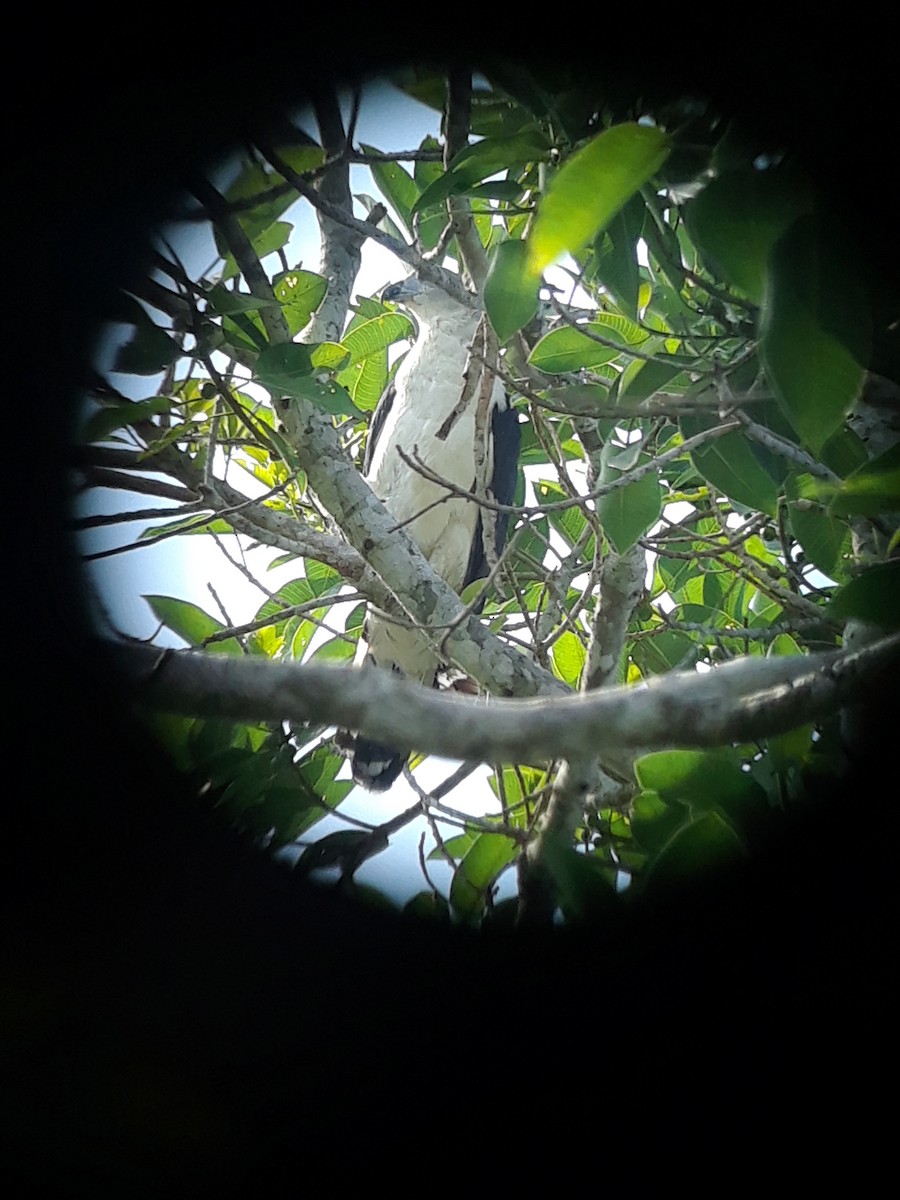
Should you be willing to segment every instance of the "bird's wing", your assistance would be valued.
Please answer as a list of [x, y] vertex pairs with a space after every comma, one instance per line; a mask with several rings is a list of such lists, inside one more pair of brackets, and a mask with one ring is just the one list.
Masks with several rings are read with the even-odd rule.
[[[491, 491], [495, 500], [502, 504], [512, 504], [515, 496], [521, 438], [521, 431], [517, 413], [510, 405], [508, 396], [505, 408], [495, 407], [492, 416], [493, 465]], [[484, 551], [482, 518], [479, 512], [469, 560], [463, 587], [488, 575], [488, 565]], [[506, 542], [510, 513], [498, 513], [495, 528], [495, 548], [498, 555], [502, 552]]]
[[392, 381], [385, 389], [373, 413], [370, 421], [363, 466], [363, 474], [368, 476], [376, 444], [391, 411], [396, 394], [396, 386]]

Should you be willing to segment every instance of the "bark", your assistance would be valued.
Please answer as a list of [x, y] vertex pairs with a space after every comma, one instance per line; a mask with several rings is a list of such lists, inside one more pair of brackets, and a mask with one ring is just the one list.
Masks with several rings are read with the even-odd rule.
[[657, 677], [646, 684], [564, 696], [517, 700], [475, 699], [424, 688], [382, 672], [180, 652], [142, 646], [98, 643], [97, 651], [118, 668], [136, 701], [157, 710], [243, 721], [297, 721], [356, 728], [374, 740], [396, 740], [400, 729], [409, 748], [470, 761], [542, 761], [558, 757], [584, 764], [611, 748], [710, 747], [769, 736], [831, 715], [848, 703], [865, 700], [873, 685], [900, 662], [900, 633], [858, 650], [805, 656], [738, 659], [703, 674], [684, 670]]

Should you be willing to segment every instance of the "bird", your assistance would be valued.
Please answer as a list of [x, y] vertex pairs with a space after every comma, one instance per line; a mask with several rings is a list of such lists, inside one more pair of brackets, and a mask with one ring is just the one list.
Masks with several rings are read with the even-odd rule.
[[[424, 478], [400, 457], [400, 448], [411, 458], [414, 454], [437, 475], [470, 492], [476, 482], [476, 412], [482, 389], [465, 381], [470, 349], [481, 315], [477, 309], [464, 306], [436, 284], [413, 275], [382, 290], [382, 301], [400, 303], [417, 320], [418, 336], [377, 405], [371, 421], [362, 473], [374, 492], [407, 531], [442, 578], [458, 592], [488, 574], [480, 510], [476, 502], [458, 496], [448, 500], [446, 488]], [[365, 648], [364, 665], [388, 670], [433, 688], [442, 661], [421, 633], [400, 624], [370, 605], [364, 627]], [[501, 381], [495, 378], [491, 392], [485, 463], [491, 492], [499, 503], [512, 504], [516, 488], [520, 442], [520, 422]], [[358, 735], [350, 745], [352, 780], [375, 793], [389, 789], [402, 771], [409, 753]], [[495, 544], [498, 555], [506, 542], [509, 514], [497, 513]]]

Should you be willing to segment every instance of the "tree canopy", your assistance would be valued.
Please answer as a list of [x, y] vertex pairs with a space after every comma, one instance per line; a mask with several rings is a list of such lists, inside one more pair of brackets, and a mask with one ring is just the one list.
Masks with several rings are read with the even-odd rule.
[[[79, 522], [150, 520], [138, 543], [212, 536], [239, 571], [250, 572], [247, 546], [264, 545], [296, 569], [290, 581], [265, 593], [252, 620], [240, 624], [163, 590], [146, 598], [159, 624], [189, 646], [183, 654], [119, 642], [113, 650], [175, 761], [248, 833], [273, 850], [300, 844], [299, 871], [337, 870], [344, 888], [371, 895], [354, 876], [406, 823], [425, 818], [418, 854], [423, 886], [410, 911], [468, 921], [582, 919], [663, 891], [689, 874], [742, 855], [813, 776], [837, 772], [854, 740], [853, 706], [897, 655], [898, 363], [886, 313], [828, 199], [790, 153], [702, 103], [615, 105], [586, 88], [553, 89], [510, 67], [483, 79], [466, 72], [398, 76], [394, 85], [434, 109], [436, 134], [398, 152], [360, 143], [354, 133], [365, 94], [320, 99], [312, 120], [272, 131], [213, 176], [193, 179], [183, 217], [212, 229], [218, 261], [196, 273], [161, 239], [149, 276], [124, 296], [116, 318], [128, 328], [112, 369], [148, 380], [139, 394], [98, 376], [77, 462], [83, 487], [117, 492], [116, 513]], [[477, 294], [486, 314], [471, 368], [501, 375], [520, 415], [523, 447], [508, 544], [487, 578], [457, 598], [391, 519], [359, 475], [370, 415], [414, 329], [409, 317], [355, 285], [366, 240], [453, 292]], [[464, 761], [405, 810], [318, 836], [350, 794], [336, 726]], [[367, 602], [427, 628], [447, 659], [493, 699], [428, 694], [374, 672], [350, 673]], [[318, 223], [322, 259], [315, 271], [290, 257], [292, 226], [312, 210]], [[474, 817], [460, 810], [458, 797], [483, 762], [496, 803]], [[367, 164], [379, 195], [351, 193], [351, 165]], [[517, 868], [518, 894], [497, 903], [497, 881]], [[169, 514], [123, 501], [128, 494], [175, 503]], [[449, 886], [436, 883], [438, 862], [450, 864]]]

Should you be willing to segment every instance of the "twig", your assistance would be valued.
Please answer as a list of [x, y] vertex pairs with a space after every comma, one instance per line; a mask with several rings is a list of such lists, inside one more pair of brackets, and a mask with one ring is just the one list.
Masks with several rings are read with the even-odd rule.
[[[239, 637], [288, 620], [298, 616], [307, 616], [320, 608], [326, 608], [338, 603], [357, 603], [368, 598], [362, 593], [354, 592], [349, 594], [339, 593], [332, 596], [318, 597], [297, 605], [287, 606], [277, 612], [241, 625], [228, 628], [213, 634], [204, 639], [201, 645], [205, 646]], [[331, 633], [336, 632], [321, 621], [308, 617], [313, 623]], [[336, 634], [344, 640], [355, 644], [352, 639], [343, 634]]]
[[139, 475], [131, 476], [118, 471], [96, 466], [87, 466], [82, 468], [86, 477], [86, 482], [91, 486], [133, 492], [137, 494], [151, 495], [174, 500], [186, 506], [199, 503], [196, 490]]
[[200, 499], [174, 508], [154, 508], [139, 510], [122, 511], [111, 514], [102, 514], [74, 519], [70, 524], [73, 529], [80, 530], [110, 526], [137, 521], [154, 520], [163, 517], [176, 518], [195, 511], [199, 508], [209, 509]]
[[198, 531], [215, 520], [262, 502], [281, 491], [293, 481], [293, 477], [277, 485], [256, 499], [247, 499], [235, 505], [218, 510], [212, 505], [205, 503], [202, 507], [213, 510], [210, 515], [201, 517], [194, 521], [174, 529], [162, 530], [158, 534], [100, 552], [84, 555], [85, 562], [109, 557], [132, 550], [155, 544], [171, 537]]
[[[590, 327], [576, 322], [565, 310], [555, 296], [551, 296], [550, 303], [566, 325], [576, 330], [590, 340], [606, 348], [612, 349], [627, 357], [668, 366], [672, 366], [671, 357], [651, 354], [637, 350], [634, 346], [624, 345], [619, 341], [603, 336]], [[700, 371], [695, 367], [691, 367], [694, 372], [700, 374], [712, 374]], [[661, 331], [659, 336], [666, 336]]]
[[620, 475], [613, 481], [599, 486], [577, 498], [531, 506], [522, 506], [503, 504], [496, 501], [478, 497], [473, 493], [461, 488], [432, 471], [417, 456], [411, 457], [399, 446], [398, 453], [406, 464], [425, 478], [445, 488], [454, 495], [474, 501], [482, 507], [519, 516], [537, 516], [552, 511], [562, 511], [602, 497], [630, 484], [701, 445], [714, 440], [738, 428], [739, 424], [735, 418], [683, 440], [679, 445]]

